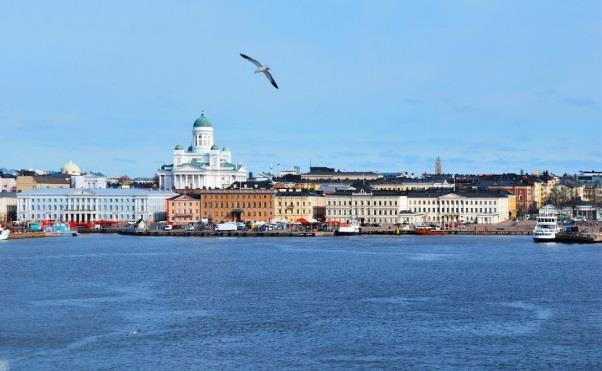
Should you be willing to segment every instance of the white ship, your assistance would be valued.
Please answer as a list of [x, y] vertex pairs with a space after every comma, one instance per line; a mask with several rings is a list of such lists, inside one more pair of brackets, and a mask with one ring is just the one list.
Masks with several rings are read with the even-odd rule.
[[343, 223], [339, 224], [337, 228], [335, 230], [335, 234], [338, 235], [354, 235], [359, 234], [360, 230], [359, 224], [354, 220], [352, 220], [351, 223]]
[[557, 216], [550, 216], [540, 215], [537, 220], [537, 224], [533, 230], [533, 237], [534, 241], [539, 242], [546, 242], [555, 241], [556, 237], [560, 230], [557, 223]]

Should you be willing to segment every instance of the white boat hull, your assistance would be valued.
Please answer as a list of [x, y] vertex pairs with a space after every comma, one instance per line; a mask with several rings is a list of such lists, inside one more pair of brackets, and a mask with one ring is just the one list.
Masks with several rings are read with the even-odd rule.
[[10, 234], [10, 230], [6, 229], [1, 231], [0, 232], [0, 240], [7, 240]]

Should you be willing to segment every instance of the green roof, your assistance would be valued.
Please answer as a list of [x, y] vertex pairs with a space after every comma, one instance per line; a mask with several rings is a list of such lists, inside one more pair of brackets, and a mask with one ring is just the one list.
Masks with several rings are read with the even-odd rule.
[[211, 148], [211, 150], [219, 150], [219, 147], [215, 144], [213, 144]]
[[190, 152], [194, 151], [193, 150], [193, 147], [191, 146], [189, 146], [187, 151]]
[[228, 147], [227, 146], [223, 146], [222, 151], [230, 151]]
[[204, 113], [201, 113], [201, 116], [194, 121], [193, 127], [212, 127], [212, 125], [209, 120], [205, 117]]
[[183, 150], [183, 146], [179, 144], [177, 144], [174, 149], [177, 150]]

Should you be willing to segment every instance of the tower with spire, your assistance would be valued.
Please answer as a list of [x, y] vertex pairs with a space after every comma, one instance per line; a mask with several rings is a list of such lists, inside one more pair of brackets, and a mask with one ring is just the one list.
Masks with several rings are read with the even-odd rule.
[[435, 167], [434, 171], [435, 175], [441, 175], [443, 174], [442, 163], [441, 159], [438, 155], [435, 162]]

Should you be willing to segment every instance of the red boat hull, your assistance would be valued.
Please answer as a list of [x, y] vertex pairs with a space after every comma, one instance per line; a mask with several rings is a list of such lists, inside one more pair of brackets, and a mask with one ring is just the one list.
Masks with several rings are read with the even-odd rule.
[[441, 230], [437, 230], [422, 228], [418, 228], [413, 232], [418, 235], [445, 235], [446, 233], [445, 231]]

